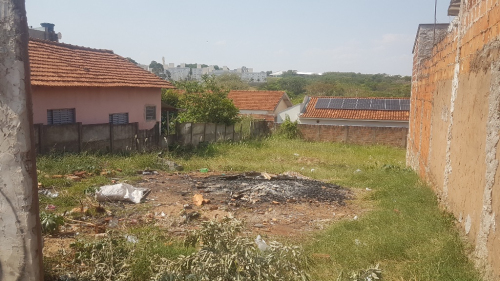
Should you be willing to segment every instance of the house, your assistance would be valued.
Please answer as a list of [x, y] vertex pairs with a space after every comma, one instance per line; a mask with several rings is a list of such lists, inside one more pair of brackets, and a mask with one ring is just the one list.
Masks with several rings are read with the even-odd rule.
[[170, 83], [161, 79], [109, 50], [102, 50], [31, 38], [29, 42], [29, 56], [30, 60], [33, 110], [34, 123], [48, 125], [73, 123], [92, 124], [110, 123], [115, 124], [138, 123], [139, 130], [152, 129], [161, 119], [161, 88], [174, 88]]
[[306, 97], [303, 103], [280, 112], [277, 117], [277, 123], [282, 123], [288, 115], [291, 121], [296, 121], [300, 124], [319, 125], [353, 126], [374, 127], [399, 127], [408, 128], [410, 101], [408, 98], [368, 98], [334, 97]]
[[255, 119], [264, 119], [267, 121], [275, 121], [275, 118], [278, 113], [292, 106], [292, 103], [285, 91], [248, 91], [234, 90], [229, 92], [228, 97], [240, 111], [240, 115], [247, 115], [251, 116]]

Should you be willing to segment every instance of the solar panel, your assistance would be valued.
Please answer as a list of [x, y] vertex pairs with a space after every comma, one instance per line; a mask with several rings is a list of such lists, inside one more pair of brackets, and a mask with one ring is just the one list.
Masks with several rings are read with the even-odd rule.
[[372, 99], [366, 98], [362, 99], [354, 98], [319, 98], [316, 103], [315, 108], [318, 109], [340, 109], [351, 110], [355, 109], [360, 110], [389, 110], [406, 111], [410, 110], [410, 101], [407, 99]]
[[319, 98], [317, 102], [315, 108], [318, 109], [325, 109], [329, 108], [328, 105], [331, 99], [323, 98]]
[[331, 99], [329, 106], [330, 109], [342, 109], [342, 107], [344, 99]]

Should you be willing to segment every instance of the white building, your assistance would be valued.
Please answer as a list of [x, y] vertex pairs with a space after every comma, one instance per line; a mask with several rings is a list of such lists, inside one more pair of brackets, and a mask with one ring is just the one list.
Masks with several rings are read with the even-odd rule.
[[212, 75], [219, 76], [225, 74], [236, 74], [241, 77], [242, 81], [253, 82], [267, 82], [267, 76], [266, 72], [253, 72], [253, 69], [244, 67], [232, 70], [225, 66], [221, 69], [216, 70], [213, 65], [206, 67], [202, 67], [199, 65], [195, 68], [186, 67], [185, 62], [176, 67], [174, 63], [163, 64], [165, 73], [168, 77], [167, 70], [170, 75], [170, 79], [174, 81], [191, 80], [201, 81], [204, 74], [205, 75]]

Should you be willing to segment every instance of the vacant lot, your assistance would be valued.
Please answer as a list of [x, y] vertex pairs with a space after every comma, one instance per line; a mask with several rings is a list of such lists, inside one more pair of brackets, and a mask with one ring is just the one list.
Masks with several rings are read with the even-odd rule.
[[[404, 150], [378, 146], [367, 147], [325, 143], [310, 143], [297, 140], [270, 139], [231, 144], [215, 144], [190, 151], [186, 150], [163, 154], [161, 160], [156, 154], [136, 155], [67, 155], [38, 157], [39, 180], [45, 195], [40, 195], [41, 211], [50, 216], [63, 215], [64, 223], [56, 234], [45, 234], [46, 280], [57, 280], [58, 276], [96, 275], [96, 262], [90, 260], [100, 255], [99, 251], [111, 237], [126, 237], [122, 250], [127, 251], [128, 265], [122, 269], [124, 280], [147, 280], [154, 274], [150, 261], [153, 256], [174, 259], [180, 255], [193, 253], [196, 249], [182, 246], [182, 240], [187, 230], [197, 229], [202, 221], [234, 216], [247, 222], [242, 235], [253, 238], [259, 233], [266, 241], [275, 240], [303, 247], [312, 267], [308, 269], [313, 280], [345, 280], [351, 272], [380, 264], [384, 280], [481, 280], [467, 257], [467, 248], [454, 228], [454, 218], [440, 210], [433, 192], [418, 180], [417, 176], [405, 167]], [[114, 182], [125, 182], [152, 190], [145, 201], [139, 204], [112, 202], [99, 204], [92, 195], [98, 187]], [[171, 160], [183, 166], [183, 172], [169, 171], [164, 159]], [[205, 201], [200, 207], [192, 200], [195, 195], [202, 196]], [[95, 280], [113, 280], [103, 274]], [[142, 175], [137, 171], [157, 171]]]

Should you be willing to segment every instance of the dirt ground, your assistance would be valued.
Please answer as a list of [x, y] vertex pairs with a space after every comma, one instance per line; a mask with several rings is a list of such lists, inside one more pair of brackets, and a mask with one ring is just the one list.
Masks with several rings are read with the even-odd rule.
[[44, 237], [44, 255], [50, 255], [69, 248], [69, 244], [79, 237], [86, 236], [102, 237], [108, 229], [126, 230], [128, 228], [147, 223], [156, 225], [164, 229], [174, 236], [183, 236], [187, 230], [198, 228], [202, 221], [232, 217], [246, 221], [246, 234], [298, 239], [315, 231], [323, 229], [334, 221], [355, 219], [366, 210], [356, 203], [356, 198], [362, 197], [367, 191], [355, 191], [342, 187], [305, 178], [298, 174], [271, 175], [253, 172], [241, 174], [185, 173], [161, 173], [142, 176], [142, 180], [133, 186], [150, 189], [150, 192], [140, 205], [120, 202], [107, 202], [96, 208], [102, 214], [96, 217], [86, 216], [82, 211], [82, 217], [72, 215], [73, 219], [67, 222], [58, 237]]

